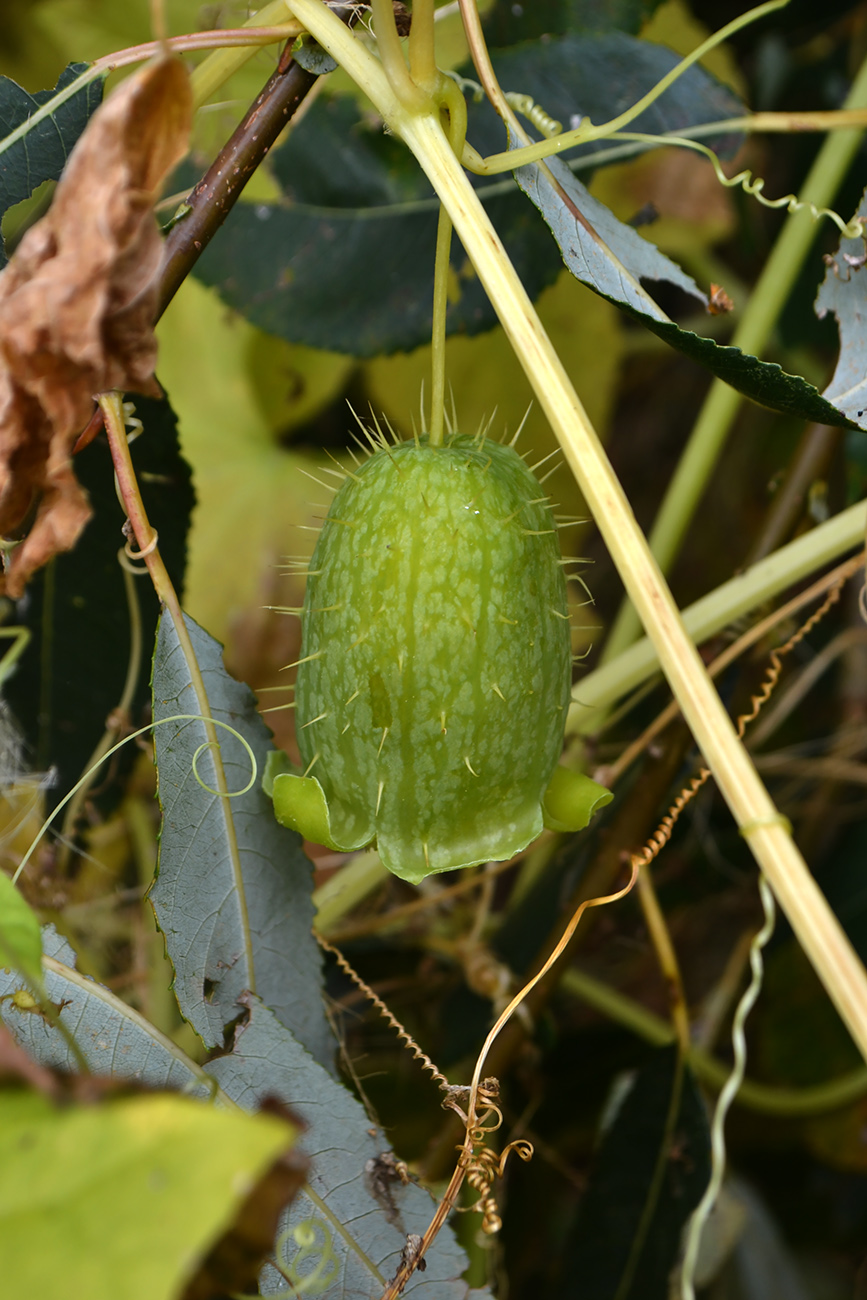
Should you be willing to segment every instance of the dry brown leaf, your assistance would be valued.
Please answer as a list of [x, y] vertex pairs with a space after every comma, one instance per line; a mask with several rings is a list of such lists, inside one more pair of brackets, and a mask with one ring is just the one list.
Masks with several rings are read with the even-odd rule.
[[153, 201], [166, 174], [185, 154], [191, 118], [191, 98], [187, 74], [181, 61], [166, 56], [124, 81], [94, 116], [72, 152], [47, 215], [29, 230], [0, 277], [0, 536], [9, 537], [20, 531], [37, 501], [36, 517], [24, 541], [12, 551], [5, 578], [6, 594], [18, 598], [31, 574], [58, 552], [71, 549], [90, 516], [90, 506], [72, 471], [71, 448], [91, 415], [94, 395], [112, 388], [160, 395], [154, 376], [156, 343], [153, 331], [163, 244], [153, 214]]

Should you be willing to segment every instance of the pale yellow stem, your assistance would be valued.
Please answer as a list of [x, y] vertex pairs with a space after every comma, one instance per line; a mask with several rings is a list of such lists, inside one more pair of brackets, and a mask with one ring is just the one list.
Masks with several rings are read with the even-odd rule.
[[367, 77], [364, 59], [357, 56], [358, 45], [320, 0], [288, 0], [293, 11], [365, 91], [390, 123], [417, 157], [451, 216], [452, 222], [544, 410], [651, 640], [683, 713], [723, 795], [809, 957], [861, 1051], [867, 1060], [867, 974], [809, 871], [743, 747], [681, 619], [671, 595], [596, 434], [500, 240], [447, 141], [437, 115], [394, 109], [394, 95], [381, 76]]

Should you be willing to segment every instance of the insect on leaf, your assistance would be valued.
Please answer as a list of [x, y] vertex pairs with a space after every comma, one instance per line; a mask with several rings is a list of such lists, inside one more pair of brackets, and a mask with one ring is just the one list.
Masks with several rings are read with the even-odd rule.
[[[207, 1097], [212, 1090], [204, 1073], [183, 1051], [103, 986], [75, 971], [75, 955], [68, 943], [49, 925], [42, 930], [45, 993], [60, 1011], [60, 1016], [79, 1046], [92, 1072], [105, 1075], [115, 1069], [124, 1077], [157, 1088], [176, 1088]], [[0, 969], [0, 1007], [4, 1023], [21, 1046], [41, 1065], [74, 1072], [79, 1066], [63, 1036], [39, 1014], [39, 1010], [18, 997], [22, 988], [21, 978], [15, 971]]]

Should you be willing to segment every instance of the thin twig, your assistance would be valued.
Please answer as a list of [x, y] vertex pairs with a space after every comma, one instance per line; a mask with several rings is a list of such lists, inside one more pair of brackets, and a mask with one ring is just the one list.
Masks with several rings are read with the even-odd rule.
[[442, 1087], [446, 1089], [450, 1087], [449, 1081], [422, 1050], [402, 1024], [397, 1019], [383, 1001], [355, 970], [339, 950], [314, 930], [315, 937], [322, 948], [333, 956], [341, 969], [359, 988], [391, 1026], [405, 1045], [411, 1050], [412, 1054]]
[[286, 67], [278, 66], [208, 170], [192, 191], [186, 202], [189, 209], [175, 224], [166, 238], [159, 299], [158, 316], [162, 314], [205, 248], [225, 221], [249, 180], [304, 99], [318, 80], [318, 76], [307, 71], [293, 61]]

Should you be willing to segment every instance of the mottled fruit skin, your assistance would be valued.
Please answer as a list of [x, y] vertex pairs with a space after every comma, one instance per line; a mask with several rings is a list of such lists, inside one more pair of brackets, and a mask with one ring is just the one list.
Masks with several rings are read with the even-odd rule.
[[561, 751], [571, 678], [571, 646], [565, 584], [556, 528], [544, 490], [512, 447], [458, 435], [445, 446], [430, 447], [426, 439], [380, 448], [346, 479], [332, 503], [311, 562], [302, 620], [303, 638], [296, 690], [297, 735], [307, 775], [317, 780], [325, 797], [333, 846], [349, 849], [376, 842], [384, 864], [397, 875], [414, 883], [435, 872], [508, 857], [526, 846], [542, 829], [542, 799]]

